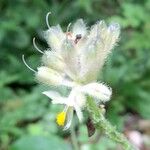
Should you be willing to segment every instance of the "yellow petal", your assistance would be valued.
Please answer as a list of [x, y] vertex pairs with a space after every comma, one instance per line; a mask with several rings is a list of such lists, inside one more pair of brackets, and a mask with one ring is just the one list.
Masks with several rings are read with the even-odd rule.
[[60, 126], [64, 126], [65, 121], [66, 117], [66, 112], [62, 111], [64, 112], [60, 112], [57, 116], [56, 119], [56, 123]]

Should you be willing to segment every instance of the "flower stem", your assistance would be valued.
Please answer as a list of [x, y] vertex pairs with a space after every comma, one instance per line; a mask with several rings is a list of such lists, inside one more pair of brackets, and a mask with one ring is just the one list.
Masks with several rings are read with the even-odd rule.
[[79, 148], [77, 138], [75, 131], [73, 120], [72, 118], [71, 132], [71, 136], [72, 144], [74, 148], [74, 150], [79, 150]]
[[88, 111], [90, 114], [93, 122], [97, 130], [98, 128], [101, 131], [111, 139], [121, 144], [124, 150], [134, 150], [133, 146], [131, 145], [124, 135], [118, 132], [115, 127], [112, 126], [105, 118], [102, 112], [102, 109], [98, 107], [97, 106], [95, 102], [92, 97], [87, 97], [87, 107]]

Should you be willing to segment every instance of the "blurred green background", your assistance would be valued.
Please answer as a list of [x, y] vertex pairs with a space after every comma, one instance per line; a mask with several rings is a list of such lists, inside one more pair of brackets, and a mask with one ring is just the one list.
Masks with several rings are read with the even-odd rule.
[[[113, 88], [113, 93], [112, 100], [106, 105], [107, 111], [106, 116], [117, 129], [127, 134], [134, 130], [138, 132], [142, 137], [150, 135], [149, 121], [150, 119], [150, 0], [64, 0], [0, 0], [0, 150], [49, 150], [53, 149], [58, 150], [68, 150], [72, 149], [70, 138], [70, 132], [64, 132], [55, 124], [55, 116], [61, 109], [60, 107], [51, 105], [49, 99], [40, 93], [47, 87], [37, 84], [34, 78], [34, 74], [26, 68], [21, 59], [22, 54], [25, 54], [26, 60], [34, 69], [41, 64], [41, 56], [34, 48], [32, 42], [33, 37], [36, 37], [39, 47], [44, 50], [48, 47], [42, 36], [42, 31], [47, 29], [45, 17], [50, 10], [52, 14], [49, 19], [51, 25], [61, 24], [65, 32], [67, 24], [79, 18], [83, 18], [88, 25], [94, 24], [97, 20], [104, 19], [107, 23], [115, 21], [121, 24], [121, 34], [119, 43], [107, 61], [98, 79], [105, 82]], [[104, 137], [100, 137], [96, 144], [93, 140], [88, 138], [85, 124], [84, 123], [76, 128], [81, 150], [116, 150], [116, 144]], [[142, 125], [147, 122], [147, 126]]]

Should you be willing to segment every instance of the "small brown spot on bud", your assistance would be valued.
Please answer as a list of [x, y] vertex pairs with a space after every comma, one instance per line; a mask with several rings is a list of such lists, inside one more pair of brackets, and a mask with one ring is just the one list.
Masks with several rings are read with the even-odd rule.
[[78, 34], [76, 35], [75, 44], [79, 43], [78, 42], [82, 37], [82, 35], [81, 34]]

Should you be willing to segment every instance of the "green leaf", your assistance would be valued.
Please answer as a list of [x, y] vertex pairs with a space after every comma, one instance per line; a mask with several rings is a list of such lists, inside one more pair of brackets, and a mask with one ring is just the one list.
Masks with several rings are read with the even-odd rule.
[[48, 150], [50, 149], [55, 150], [71, 150], [71, 149], [70, 145], [66, 142], [65, 142], [61, 139], [57, 137], [51, 137], [35, 136], [27, 136], [23, 137], [18, 140], [14, 143], [12, 145], [9, 150]]

